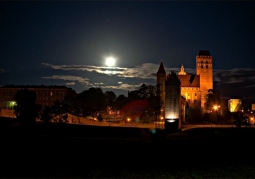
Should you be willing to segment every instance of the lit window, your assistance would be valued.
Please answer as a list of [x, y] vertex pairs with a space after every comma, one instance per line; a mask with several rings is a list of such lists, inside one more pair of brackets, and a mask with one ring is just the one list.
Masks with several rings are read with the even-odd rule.
[[50, 96], [54, 95], [53, 94], [53, 92], [50, 92]]

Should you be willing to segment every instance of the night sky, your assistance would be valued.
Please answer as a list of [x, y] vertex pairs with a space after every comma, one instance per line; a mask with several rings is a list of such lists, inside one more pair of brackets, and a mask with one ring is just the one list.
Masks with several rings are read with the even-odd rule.
[[[101, 1], [96, 2], [90, 1], [65, 2], [53, 1], [38, 2], [28, 1], [26, 2], [0, 2], [0, 86], [9, 84], [20, 85], [64, 85], [72, 88], [78, 93], [93, 87], [99, 87], [104, 91], [113, 91], [118, 95], [123, 94], [127, 97], [127, 91], [135, 90], [143, 83], [150, 85], [156, 85], [156, 73], [162, 60], [168, 74], [172, 70], [179, 71], [182, 63], [188, 73], [195, 73], [195, 60], [199, 50], [209, 50], [213, 58], [214, 76], [214, 88], [220, 91], [222, 97], [231, 98], [251, 98], [255, 96], [255, 2], [247, 1], [242, 2], [232, 1], [219, 2], [187, 1], [168, 1], [156, 2], [150, 1], [146, 2], [140, 1], [113, 1], [109, 2]], [[105, 64], [106, 57], [112, 57], [116, 59], [115, 65], [110, 67]]]

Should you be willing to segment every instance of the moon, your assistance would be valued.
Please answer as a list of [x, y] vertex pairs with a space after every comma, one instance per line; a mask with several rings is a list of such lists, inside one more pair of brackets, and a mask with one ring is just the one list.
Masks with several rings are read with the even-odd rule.
[[108, 66], [114, 66], [115, 64], [115, 59], [113, 57], [110, 57], [106, 58], [105, 64]]

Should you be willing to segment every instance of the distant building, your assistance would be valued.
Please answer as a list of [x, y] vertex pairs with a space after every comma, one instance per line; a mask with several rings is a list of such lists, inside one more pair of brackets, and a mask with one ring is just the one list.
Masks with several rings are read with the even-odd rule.
[[251, 110], [254, 111], [255, 111], [255, 104], [252, 104], [252, 106]]
[[37, 86], [32, 86], [26, 85], [28, 86], [16, 85], [5, 85], [7, 86], [0, 87], [0, 108], [7, 108], [12, 109], [15, 105], [14, 97], [17, 91], [23, 89], [27, 89], [35, 92], [36, 94], [36, 102], [37, 104], [41, 104], [44, 108], [45, 105], [49, 106], [53, 105], [55, 101], [59, 101], [61, 102], [64, 98], [69, 97], [74, 97], [76, 96], [76, 92], [71, 88], [69, 88], [65, 86], [43, 86], [45, 85]]
[[[200, 50], [197, 56], [196, 57], [196, 74], [188, 74], [186, 73], [183, 65], [182, 65], [180, 70], [178, 73], [178, 77], [181, 83], [181, 94], [186, 100], [190, 107], [201, 107], [203, 108], [206, 101], [205, 95], [206, 96], [207, 94], [209, 89], [213, 89], [213, 75], [212, 56], [211, 56], [209, 51], [207, 50]], [[160, 87], [160, 94], [163, 101], [165, 104], [165, 97], [166, 93], [165, 89], [166, 73], [162, 62], [161, 61], [157, 74], [157, 83]]]
[[237, 112], [241, 110], [242, 106], [242, 99], [229, 99], [228, 102], [228, 110], [231, 112]]

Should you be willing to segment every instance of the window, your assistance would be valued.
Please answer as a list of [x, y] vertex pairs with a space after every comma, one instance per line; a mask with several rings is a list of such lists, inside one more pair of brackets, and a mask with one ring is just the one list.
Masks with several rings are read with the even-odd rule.
[[54, 95], [53, 94], [53, 92], [50, 92], [50, 96]]

